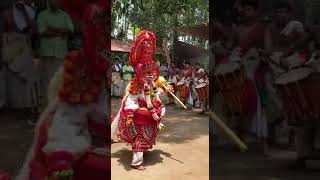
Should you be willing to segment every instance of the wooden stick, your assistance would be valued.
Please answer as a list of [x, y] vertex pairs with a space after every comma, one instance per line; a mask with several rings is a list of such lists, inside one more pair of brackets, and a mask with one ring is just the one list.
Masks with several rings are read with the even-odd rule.
[[181, 101], [178, 97], [174, 96], [176, 95], [171, 92], [169, 92], [171, 96], [173, 96], [179, 103], [183, 108], [187, 109], [188, 108], [184, 105], [183, 101], [182, 103]]
[[176, 99], [183, 108], [187, 109], [187, 108], [184, 104], [179, 98], [174, 95], [176, 94], [174, 94], [168, 90], [167, 86], [165, 85], [166, 81], [163, 77], [159, 77], [159, 81], [157, 82], [158, 84], [159, 85], [164, 88], [166, 89], [164, 90], [167, 90], [170, 94], [172, 96]]
[[219, 129], [220, 128], [240, 149], [243, 153], [244, 152], [248, 150], [248, 148], [244, 142], [226, 125], [213, 111], [209, 110], [209, 115], [215, 123]]

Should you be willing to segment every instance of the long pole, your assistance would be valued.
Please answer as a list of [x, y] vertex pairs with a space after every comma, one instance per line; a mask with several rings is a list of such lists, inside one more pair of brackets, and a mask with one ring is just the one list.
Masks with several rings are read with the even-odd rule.
[[179, 98], [174, 95], [176, 94], [174, 94], [168, 90], [167, 86], [164, 84], [166, 84], [166, 80], [162, 77], [159, 77], [159, 81], [157, 82], [158, 84], [159, 85], [164, 88], [165, 88], [165, 90], [169, 91], [170, 95], [174, 97], [177, 101], [183, 108], [187, 109], [187, 108], [184, 104]]
[[237, 145], [239, 147], [242, 152], [244, 152], [248, 150], [248, 148], [244, 142], [226, 125], [213, 111], [209, 110], [209, 115], [213, 121], [217, 126], [219, 128]]

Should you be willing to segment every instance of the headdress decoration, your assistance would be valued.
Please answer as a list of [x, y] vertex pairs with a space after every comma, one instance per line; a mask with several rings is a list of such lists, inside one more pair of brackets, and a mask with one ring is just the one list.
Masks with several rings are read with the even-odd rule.
[[110, 13], [110, 1], [106, 0], [71, 0], [81, 3], [73, 7], [71, 5], [69, 11], [74, 10], [80, 10], [77, 12], [82, 22], [83, 28], [83, 47], [81, 51], [69, 52], [66, 56], [64, 62], [64, 72], [63, 85], [59, 92], [59, 96], [65, 101], [74, 104], [87, 104], [92, 102], [96, 102], [103, 89], [104, 82], [107, 78], [107, 70], [109, 66], [108, 58], [110, 46], [109, 28], [110, 23], [107, 22], [110, 20], [108, 13]]
[[160, 65], [159, 63], [154, 61], [153, 57], [156, 51], [156, 38], [154, 34], [152, 32], [144, 30], [140, 32], [137, 36], [135, 40], [132, 44], [129, 60], [129, 64], [135, 68], [138, 79], [139, 78], [143, 77], [144, 74], [147, 73], [151, 71], [156, 71], [158, 75], [160, 71]]

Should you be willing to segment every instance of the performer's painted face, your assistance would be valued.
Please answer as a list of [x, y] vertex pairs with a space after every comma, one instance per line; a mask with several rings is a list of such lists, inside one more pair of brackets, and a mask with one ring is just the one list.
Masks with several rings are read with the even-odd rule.
[[147, 65], [141, 66], [140, 75], [141, 79], [145, 82], [154, 82], [159, 76], [159, 69], [160, 65], [159, 62], [156, 62], [151, 65]]

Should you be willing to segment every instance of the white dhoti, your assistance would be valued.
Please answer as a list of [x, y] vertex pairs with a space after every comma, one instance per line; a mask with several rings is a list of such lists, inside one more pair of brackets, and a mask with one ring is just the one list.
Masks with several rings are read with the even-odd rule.
[[112, 72], [112, 78], [111, 91], [111, 95], [114, 96], [122, 96], [123, 94], [124, 87], [124, 83], [122, 79], [121, 81], [121, 77], [119, 72]]
[[113, 96], [117, 96], [118, 97], [123, 95], [123, 89], [122, 84], [113, 84], [115, 83], [111, 84], [111, 88], [112, 92], [111, 95]]
[[2, 60], [6, 65], [3, 66], [1, 70], [1, 81], [2, 86], [0, 92], [6, 97], [1, 100], [0, 105], [4, 105], [10, 108], [30, 108], [36, 105], [33, 101], [33, 89], [38, 79], [39, 75], [36, 68], [33, 58], [31, 46], [30, 37], [26, 35], [21, 33], [5, 33], [3, 36]]
[[5, 92], [6, 98], [6, 106], [10, 108], [20, 109], [23, 108], [32, 108], [36, 104], [32, 101], [35, 100], [31, 97], [33, 97], [34, 85], [35, 82], [26, 80], [21, 77], [18, 76], [18, 75], [7, 68], [6, 68], [5, 72], [6, 80], [6, 85], [5, 83], [6, 91], [5, 89], [6, 93]]
[[268, 128], [267, 124], [266, 111], [262, 106], [258, 91], [256, 87], [255, 78], [255, 76], [256, 70], [259, 64], [259, 61], [257, 60], [246, 60], [244, 66], [245, 64], [246, 77], [252, 81], [254, 82], [255, 86], [256, 94], [258, 95], [257, 100], [257, 110], [253, 118], [251, 126], [251, 132], [255, 134], [258, 138], [267, 138], [268, 136]]
[[56, 73], [61, 65], [62, 67], [63, 62], [63, 59], [58, 58], [54, 57], [41, 57], [39, 64], [40, 71], [40, 75], [41, 91], [42, 97], [45, 97], [41, 100], [43, 100], [42, 105], [45, 107], [48, 103], [46, 96], [47, 97], [48, 88], [49, 84], [55, 73], [55, 71]]

